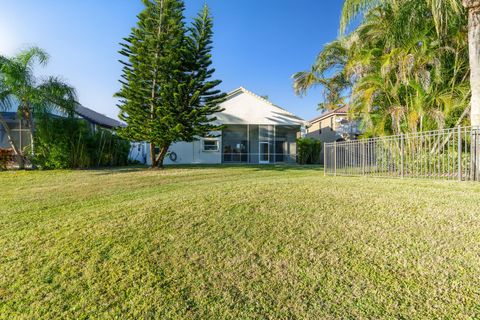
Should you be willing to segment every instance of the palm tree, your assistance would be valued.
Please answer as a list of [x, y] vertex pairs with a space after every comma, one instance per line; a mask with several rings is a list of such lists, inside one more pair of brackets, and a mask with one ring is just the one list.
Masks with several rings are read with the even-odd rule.
[[[344, 0], [344, 4], [342, 10], [340, 24], [340, 32], [344, 34], [349, 24], [358, 16], [367, 12], [371, 9], [385, 3], [388, 3], [397, 8], [404, 4], [404, 0]], [[446, 31], [446, 27], [448, 24], [449, 20], [462, 13], [462, 10], [460, 0], [429, 0], [425, 0], [430, 8], [437, 32], [440, 34]], [[478, 5], [479, 0], [461, 0], [467, 6], [465, 3], [477, 3]]]
[[[443, 35], [448, 28], [449, 21], [463, 15], [462, 5], [468, 12], [468, 47], [470, 79], [470, 92], [471, 96], [469, 105], [470, 113], [470, 124], [474, 127], [480, 127], [480, 0], [426, 0], [430, 8], [435, 24], [436, 30], [439, 35]], [[398, 6], [402, 4], [404, 0], [345, 0], [342, 12], [340, 29], [343, 34], [347, 27], [355, 17], [370, 10], [370, 9], [383, 3], [389, 3], [393, 6]], [[476, 139], [479, 145], [474, 148], [478, 152], [474, 155], [476, 171], [480, 171], [480, 142]], [[459, 124], [466, 112], [464, 112], [458, 122]]]
[[[2, 72], [0, 72], [0, 124], [4, 129], [6, 133], [8, 141], [11, 147], [14, 152], [15, 156], [17, 156], [20, 166], [23, 167], [23, 156], [22, 151], [17, 145], [15, 141], [10, 127], [7, 122], [4, 118], [1, 112], [4, 111], [9, 111], [13, 109], [12, 98], [9, 91], [6, 87], [3, 80], [4, 76]], [[12, 63], [6, 57], [0, 56], [0, 71], [8, 63]]]
[[323, 102], [319, 105], [320, 109], [331, 110], [335, 109], [341, 106], [345, 105], [345, 98], [344, 91], [351, 85], [344, 71], [348, 58], [351, 42], [346, 37], [334, 41], [326, 45], [322, 51], [317, 57], [315, 63], [310, 70], [298, 72], [292, 76], [294, 92], [299, 96], [304, 96], [311, 87], [322, 86], [324, 98]]
[[[31, 156], [35, 156], [34, 141], [35, 129], [34, 118], [34, 114], [38, 114], [50, 112], [55, 112], [72, 114], [75, 109], [77, 102], [75, 90], [70, 86], [57, 77], [48, 77], [44, 79], [37, 79], [34, 74], [34, 67], [37, 63], [42, 66], [46, 65], [49, 59], [48, 53], [39, 48], [33, 47], [22, 51], [17, 55], [12, 58], [0, 58], [0, 109], [12, 108], [13, 105], [17, 110], [18, 115], [27, 122], [30, 134], [31, 146]], [[6, 130], [9, 138], [9, 142], [16, 155], [23, 159], [26, 157], [25, 152], [17, 146], [4, 119], [0, 117], [0, 122]]]
[[[471, 98], [470, 109], [471, 107], [470, 118], [472, 126], [480, 126], [480, 0], [460, 0], [443, 0], [428, 0], [438, 33], [443, 33], [448, 20], [462, 12], [461, 7], [462, 3], [468, 12], [468, 33], [470, 72]], [[384, 2], [389, 2], [395, 5], [399, 5], [403, 0], [345, 0], [342, 11], [340, 27], [341, 33], [345, 32], [348, 25], [359, 15]]]

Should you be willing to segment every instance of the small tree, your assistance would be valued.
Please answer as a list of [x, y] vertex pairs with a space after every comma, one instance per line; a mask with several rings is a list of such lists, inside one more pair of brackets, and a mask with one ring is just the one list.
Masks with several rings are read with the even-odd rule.
[[[138, 24], [122, 45], [120, 53], [126, 57], [128, 61], [123, 61], [122, 89], [117, 95], [121, 100], [119, 106], [121, 119], [127, 123], [127, 127], [121, 130], [120, 134], [132, 140], [149, 142], [152, 167], [163, 166], [163, 160], [171, 144], [178, 141], [190, 141], [216, 128], [212, 123], [214, 113], [220, 111], [218, 105], [225, 96], [219, 91], [214, 89], [221, 81], [209, 81], [214, 71], [210, 69], [211, 55], [212, 22], [206, 6], [190, 28], [186, 29], [183, 22], [184, 2], [177, 0], [144, 0], [145, 9], [138, 17]], [[160, 150], [159, 155], [155, 151], [157, 146]]]

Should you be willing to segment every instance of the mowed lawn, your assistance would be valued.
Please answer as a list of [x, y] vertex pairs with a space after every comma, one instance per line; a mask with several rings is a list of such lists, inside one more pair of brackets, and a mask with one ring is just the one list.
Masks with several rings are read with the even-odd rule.
[[171, 168], [161, 171], [134, 169], [83, 171], [0, 172], [0, 318], [53, 318], [96, 319], [101, 318], [216, 319], [418, 318], [480, 318], [480, 184], [418, 180], [395, 180], [368, 178], [324, 177], [320, 168], [290, 167], [222, 167]]

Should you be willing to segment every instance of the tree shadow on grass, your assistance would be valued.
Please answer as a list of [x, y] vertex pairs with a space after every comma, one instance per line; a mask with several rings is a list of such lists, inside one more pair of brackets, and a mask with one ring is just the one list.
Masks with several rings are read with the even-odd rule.
[[252, 168], [254, 168], [259, 171], [323, 171], [323, 166], [317, 165], [290, 165], [286, 164], [276, 165], [271, 164], [273, 165], [253, 165]]
[[244, 164], [238, 163], [240, 164], [194, 164], [172, 165], [166, 165], [164, 170], [175, 169], [220, 169], [247, 169], [259, 171], [287, 171], [310, 170], [308, 171], [314, 170], [323, 171], [323, 166], [319, 165], [309, 165], [287, 164]]
[[105, 167], [86, 169], [86, 171], [91, 171], [97, 173], [97, 175], [105, 175], [118, 174], [125, 173], [140, 172], [148, 170], [149, 168], [148, 166], [136, 165], [135, 166], [119, 167]]
[[155, 170], [159, 172], [172, 170], [185, 169], [193, 169], [197, 170], [214, 169], [222, 170], [223, 169], [244, 169], [258, 171], [323, 171], [323, 166], [319, 165], [308, 165], [286, 164], [266, 164], [262, 165], [256, 164], [186, 164], [184, 165], [166, 165], [164, 169], [152, 169], [147, 166], [111, 167], [113, 168], [102, 168], [88, 169], [100, 175], [106, 175], [127, 173], [140, 172]]

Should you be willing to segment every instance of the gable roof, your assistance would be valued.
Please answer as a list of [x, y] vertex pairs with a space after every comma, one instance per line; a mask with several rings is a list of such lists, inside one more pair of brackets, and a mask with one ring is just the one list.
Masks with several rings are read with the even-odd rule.
[[330, 111], [324, 113], [317, 117], [309, 121], [310, 123], [314, 123], [330, 117], [336, 115], [347, 115], [349, 110], [349, 106], [347, 105], [346, 105]]
[[76, 107], [75, 112], [76, 114], [89, 121], [102, 127], [109, 128], [109, 129], [126, 126], [121, 122], [116, 120], [99, 113], [91, 109], [85, 107], [79, 104]]
[[240, 87], [228, 93], [225, 101], [220, 106], [225, 110], [216, 114], [217, 121], [222, 124], [251, 124], [274, 125], [301, 125], [306, 124], [304, 120], [283, 108], [256, 94], [242, 87]]

